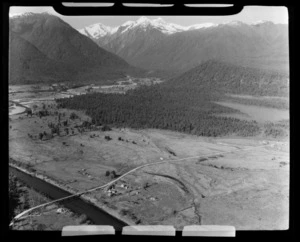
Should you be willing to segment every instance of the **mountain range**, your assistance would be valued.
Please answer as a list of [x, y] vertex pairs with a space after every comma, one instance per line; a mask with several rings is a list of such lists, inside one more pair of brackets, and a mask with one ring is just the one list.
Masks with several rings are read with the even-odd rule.
[[183, 26], [165, 22], [162, 18], [150, 19], [142, 17], [135, 21], [128, 21], [118, 27], [109, 27], [100, 23], [77, 30], [56, 16], [46, 13], [27, 13], [9, 18], [9, 80], [10, 84], [17, 83], [56, 82], [62, 81], [81, 82], [98, 82], [107, 83], [111, 80], [129, 75], [138, 76], [156, 75], [165, 76], [167, 72], [173, 74], [168, 76], [180, 75], [211, 60], [247, 67], [288, 72], [288, 26], [283, 24], [276, 24], [266, 21], [250, 24], [235, 21], [222, 24], [205, 23], [188, 26]]
[[164, 70], [181, 72], [186, 71], [210, 59], [225, 61], [240, 65], [270, 69], [280, 69], [284, 71], [288, 70], [288, 26], [284, 24], [275, 24], [269, 21], [260, 21], [252, 24], [248, 24], [238, 21], [234, 21], [222, 24], [205, 23], [188, 26], [181, 26], [176, 24], [168, 23], [161, 18], [153, 19], [149, 19], [145, 17], [141, 17], [135, 21], [128, 21], [121, 25], [116, 27], [106, 26], [100, 23], [77, 30], [82, 34], [90, 38], [101, 47], [121, 57], [131, 64], [135, 66], [147, 69]]
[[72, 81], [81, 80], [87, 81], [91, 79], [95, 81], [119, 77], [121, 77], [132, 71], [141, 71], [136, 68], [132, 67], [124, 60], [115, 54], [107, 51], [97, 45], [89, 38], [81, 34], [58, 17], [45, 13], [35, 14], [37, 13], [30, 13], [18, 16], [11, 17], [9, 21], [9, 71], [10, 83], [22, 82], [23, 83], [40, 82], [52, 80]]

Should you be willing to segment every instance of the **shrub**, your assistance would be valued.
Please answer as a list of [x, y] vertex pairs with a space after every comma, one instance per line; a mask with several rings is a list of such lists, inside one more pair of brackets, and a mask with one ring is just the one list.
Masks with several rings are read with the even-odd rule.
[[73, 120], [78, 118], [78, 115], [76, 113], [72, 112], [70, 115], [70, 119], [72, 119]]
[[128, 214], [129, 212], [129, 210], [123, 209], [120, 211], [120, 213], [123, 217], [124, 216]]
[[111, 131], [112, 130], [109, 126], [105, 125], [100, 129], [103, 131]]
[[109, 136], [105, 136], [105, 139], [109, 141], [110, 140], [111, 140], [113, 139]]
[[111, 172], [110, 174], [111, 178], [116, 178], [117, 176], [115, 171], [114, 170], [112, 171]]
[[47, 228], [45, 224], [38, 224], [36, 228], [36, 230], [41, 231], [46, 230], [46, 228]]

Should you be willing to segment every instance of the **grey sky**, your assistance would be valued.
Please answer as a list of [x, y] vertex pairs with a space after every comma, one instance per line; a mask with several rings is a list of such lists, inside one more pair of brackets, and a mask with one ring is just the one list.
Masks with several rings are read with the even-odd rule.
[[[146, 16], [151, 19], [161, 17], [166, 21], [184, 26], [209, 22], [214, 23], [222, 23], [236, 20], [241, 21], [247, 23], [252, 23], [261, 20], [266, 20], [271, 21], [275, 23], [288, 23], [288, 11], [286, 7], [252, 6], [248, 6], [243, 9], [239, 14], [226, 16]], [[99, 22], [112, 27], [118, 26], [129, 20], [136, 20], [141, 16], [66, 16], [58, 14], [52, 7], [10, 7], [10, 15], [18, 14], [26, 12], [35, 12], [33, 13], [48, 12], [58, 16], [73, 27], [79, 29], [92, 24]]]

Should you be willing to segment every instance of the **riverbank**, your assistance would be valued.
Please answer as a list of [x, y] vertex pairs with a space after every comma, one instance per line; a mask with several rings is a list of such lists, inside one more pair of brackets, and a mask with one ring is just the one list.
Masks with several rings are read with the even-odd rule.
[[18, 113], [18, 115], [26, 113], [26, 112], [31, 109], [30, 108], [18, 102], [11, 100], [9, 101], [14, 104], [13, 105], [12, 107], [11, 105], [9, 112], [9, 116], [13, 115], [17, 115]]
[[[97, 208], [102, 212], [110, 216], [117, 221], [127, 225], [132, 225], [136, 224], [134, 222], [129, 220], [122, 217], [115, 211], [96, 200], [88, 196], [83, 194], [83, 195], [76, 196], [86, 203], [96, 207]], [[65, 186], [54, 180], [44, 175], [40, 174], [36, 172], [33, 172], [21, 167], [17, 166], [17, 165], [10, 162], [9, 166], [19, 171], [24, 173], [37, 179], [39, 179], [56, 187], [62, 190], [71, 194], [71, 195], [74, 194], [78, 193], [73, 189], [69, 187]]]
[[[86, 215], [81, 213], [77, 213], [67, 208], [61, 204], [56, 203], [45, 207], [41, 209], [37, 209], [29, 215], [22, 216], [19, 220], [15, 221], [10, 227], [11, 230], [44, 231], [61, 231], [64, 226], [73, 225], [81, 225], [94, 224]], [[29, 208], [37, 206], [37, 205], [46, 203], [51, 201], [51, 198], [47, 197], [44, 193], [38, 192], [34, 187], [28, 186], [28, 184], [21, 179], [18, 175], [16, 177], [16, 170], [10, 167], [9, 172], [10, 182], [9, 186], [10, 192], [10, 199], [12, 199], [13, 212], [15, 215], [19, 214]], [[16, 200], [17, 204], [13, 204]], [[12, 197], [18, 198], [15, 200]]]

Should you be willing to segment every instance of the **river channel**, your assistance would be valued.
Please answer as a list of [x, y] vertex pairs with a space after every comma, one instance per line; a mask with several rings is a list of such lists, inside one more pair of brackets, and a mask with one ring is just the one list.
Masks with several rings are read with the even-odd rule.
[[[123, 227], [127, 225], [123, 222], [105, 212], [105, 211], [83, 200], [79, 197], [72, 197], [74, 198], [67, 199], [59, 203], [60, 204], [78, 214], [85, 214], [94, 224], [99, 225], [110, 225], [114, 227], [116, 231], [121, 231]], [[40, 179], [27, 174], [12, 167], [9, 167], [9, 169], [17, 178], [23, 182], [28, 186], [44, 194], [48, 197], [52, 199], [57, 199], [71, 195], [72, 194], [59, 188]]]

